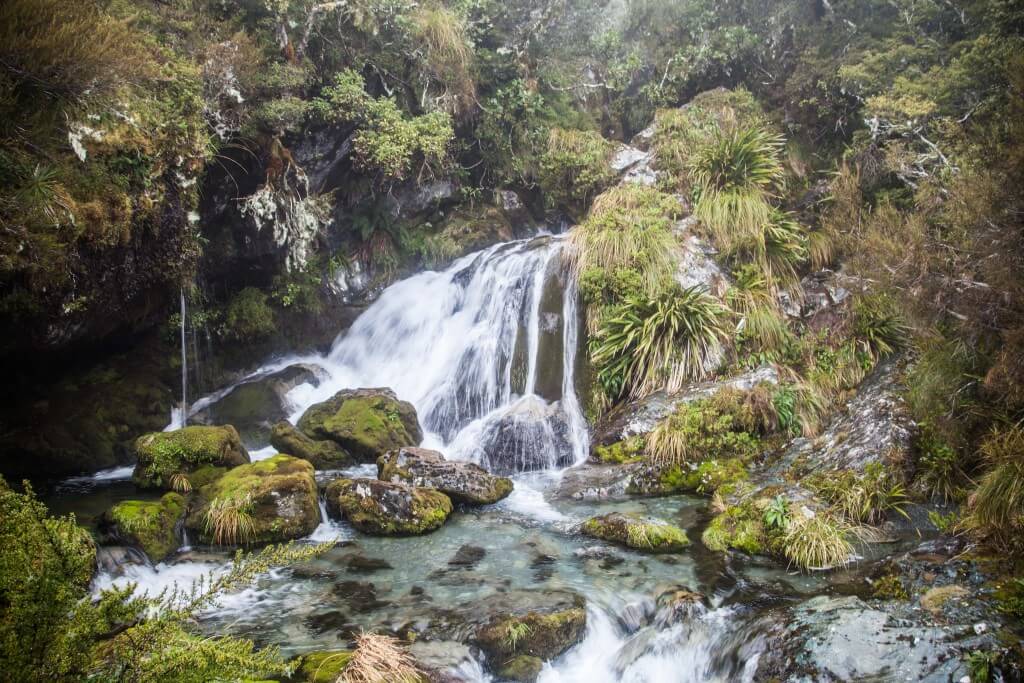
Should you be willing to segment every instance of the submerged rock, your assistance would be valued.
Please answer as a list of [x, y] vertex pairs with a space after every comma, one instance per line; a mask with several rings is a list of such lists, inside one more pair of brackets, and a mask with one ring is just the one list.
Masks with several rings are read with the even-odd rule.
[[553, 610], [536, 610], [495, 616], [477, 630], [474, 640], [485, 655], [490, 666], [500, 676], [519, 681], [533, 681], [540, 672], [539, 662], [555, 658], [583, 639], [586, 626], [586, 613], [583, 599], [577, 595], [572, 606], [557, 605]]
[[132, 479], [139, 488], [157, 488], [170, 489], [174, 484], [175, 475], [186, 475], [205, 465], [221, 467], [233, 467], [250, 462], [248, 453], [242, 444], [238, 432], [231, 425], [221, 426], [191, 426], [168, 432], [159, 432], [143, 435], [137, 439], [134, 446], [137, 458], [137, 462]]
[[661, 520], [647, 519], [621, 513], [614, 512], [589, 519], [580, 527], [583, 533], [589, 536], [616, 543], [644, 552], [667, 553], [679, 552], [690, 543], [682, 529]]
[[238, 385], [223, 397], [192, 416], [192, 420], [205, 425], [230, 424], [237, 429], [246, 447], [254, 448], [265, 444], [270, 436], [273, 423], [286, 419], [290, 411], [286, 397], [287, 393], [299, 385], [307, 383], [318, 385], [324, 371], [319, 367], [307, 365], [295, 365], [273, 373]]
[[186, 527], [197, 534], [201, 542], [219, 545], [232, 545], [248, 543], [274, 543], [308, 536], [316, 528], [320, 520], [314, 469], [309, 462], [286, 455], [277, 455], [267, 459], [234, 468], [219, 479], [199, 490], [197, 499], [186, 520]]
[[301, 432], [288, 422], [282, 420], [273, 426], [270, 436], [270, 444], [280, 452], [309, 461], [317, 469], [338, 469], [354, 464], [354, 460], [345, 449], [333, 441], [327, 440], [314, 440]]
[[380, 457], [377, 462], [379, 479], [395, 483], [406, 483], [419, 487], [434, 488], [448, 496], [455, 502], [478, 505], [495, 503], [509, 495], [514, 487], [511, 479], [491, 475], [481, 467], [473, 463], [449, 461], [439, 452], [420, 448], [402, 448]]
[[360, 531], [374, 535], [393, 536], [418, 535], [436, 530], [446, 521], [452, 510], [451, 500], [444, 494], [436, 490], [369, 479], [336, 479], [328, 485], [325, 495], [328, 514], [344, 518]]
[[141, 548], [154, 564], [163, 560], [175, 551], [179, 546], [176, 528], [178, 523], [184, 517], [186, 501], [179, 493], [169, 492], [157, 501], [147, 501], [129, 500], [118, 503], [104, 513], [100, 524], [106, 536], [111, 539]]
[[365, 462], [373, 462], [387, 451], [418, 444], [423, 438], [415, 408], [408, 402], [398, 400], [393, 391], [385, 388], [344, 389], [326, 401], [311, 406], [300, 419], [297, 426], [302, 433], [314, 440], [329, 440], [335, 442], [358, 459]]

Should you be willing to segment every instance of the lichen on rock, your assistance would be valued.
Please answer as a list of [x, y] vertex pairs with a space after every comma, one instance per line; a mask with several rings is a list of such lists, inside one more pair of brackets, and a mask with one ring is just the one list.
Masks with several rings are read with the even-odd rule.
[[437, 489], [456, 502], [477, 505], [492, 504], [508, 496], [514, 487], [511, 479], [492, 475], [476, 464], [446, 460], [441, 453], [427, 449], [409, 447], [390, 452], [379, 458], [377, 462], [379, 479], [395, 483], [404, 482], [415, 486]]
[[440, 491], [401, 484], [368, 479], [343, 479], [333, 480], [327, 487], [325, 496], [328, 513], [333, 516], [344, 518], [358, 530], [369, 534], [387, 536], [409, 536], [432, 532], [444, 524], [452, 510], [451, 500]]

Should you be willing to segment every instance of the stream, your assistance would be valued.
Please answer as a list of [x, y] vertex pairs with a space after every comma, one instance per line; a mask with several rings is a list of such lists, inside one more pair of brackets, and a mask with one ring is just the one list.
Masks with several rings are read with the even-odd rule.
[[[512, 476], [516, 488], [505, 501], [479, 509], [459, 509], [436, 533], [414, 538], [380, 538], [358, 534], [345, 523], [324, 518], [308, 541], [339, 541], [333, 549], [309, 564], [274, 571], [204, 615], [202, 628], [252, 637], [258, 644], [279, 644], [286, 655], [342, 647], [349, 634], [368, 628], [418, 633], [413, 653], [425, 663], [448, 670], [457, 680], [492, 681], [464, 644], [469, 628], [498, 604], [552, 599], [570, 592], [586, 598], [588, 619], [585, 640], [543, 668], [541, 682], [750, 681], [767, 644], [766, 607], [823, 592], [835, 578], [791, 573], [776, 564], [711, 554], [699, 542], [706, 500], [690, 496], [644, 499], [577, 500], [559, 491], [565, 469], [586, 461], [589, 447], [587, 427], [576, 392], [579, 322], [576, 287], [560, 260], [562, 236], [543, 236], [501, 244], [462, 258], [442, 272], [424, 272], [392, 285], [334, 343], [329, 353], [276, 359], [241, 382], [251, 382], [297, 364], [315, 368], [318, 381], [299, 384], [286, 394], [289, 419], [294, 423], [309, 406], [347, 387], [389, 387], [416, 406], [425, 437], [422, 445]], [[615, 510], [659, 517], [689, 530], [692, 545], [683, 555], [650, 556], [602, 544], [575, 533], [581, 520]], [[229, 553], [193, 547], [185, 545], [171, 561], [152, 566], [131, 555], [103, 553], [95, 590], [131, 582], [152, 593], [224, 569]], [[120, 468], [64, 482], [48, 502], [55, 513], [74, 512], [87, 524], [117, 500], [141, 497], [129, 480], [131, 468]], [[655, 597], [678, 586], [704, 594], [708, 602], [687, 619], [666, 622], [655, 618]], [[190, 415], [198, 415], [232, 392], [232, 385], [190, 405]], [[275, 454], [238, 425], [254, 460]], [[375, 477], [376, 467], [363, 465], [343, 473]], [[340, 472], [317, 472], [321, 486]]]

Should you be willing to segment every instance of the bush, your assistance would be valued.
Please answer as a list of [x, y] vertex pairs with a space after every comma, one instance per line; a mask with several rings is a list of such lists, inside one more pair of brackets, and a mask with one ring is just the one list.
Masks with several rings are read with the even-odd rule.
[[720, 362], [723, 341], [726, 337], [725, 324], [727, 309], [698, 288], [681, 289], [673, 287], [653, 298], [633, 297], [614, 309], [602, 323], [590, 344], [591, 359], [597, 369], [598, 380], [607, 396], [613, 399], [629, 396], [638, 397], [657, 390], [678, 391], [687, 381], [707, 376]]
[[584, 210], [589, 200], [598, 194], [610, 183], [614, 175], [609, 163], [614, 147], [597, 132], [569, 130], [555, 128], [550, 131], [547, 148], [540, 160], [539, 182], [549, 205], [560, 207], [574, 213]]

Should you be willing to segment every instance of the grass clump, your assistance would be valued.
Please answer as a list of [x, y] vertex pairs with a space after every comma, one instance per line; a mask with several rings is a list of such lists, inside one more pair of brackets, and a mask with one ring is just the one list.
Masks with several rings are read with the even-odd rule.
[[1002, 548], [1020, 550], [1024, 536], [1024, 428], [1018, 425], [996, 429], [982, 442], [979, 451], [986, 470], [968, 497], [968, 509], [964, 525]]
[[356, 646], [347, 665], [338, 679], [338, 683], [418, 683], [421, 679], [421, 674], [414, 661], [405, 648], [395, 638], [385, 635], [370, 633], [362, 633], [355, 638]]
[[614, 177], [610, 162], [614, 150], [612, 145], [597, 132], [552, 128], [549, 134], [547, 148], [540, 160], [539, 181], [549, 205], [560, 207], [575, 213], [584, 210], [588, 201], [604, 190]]
[[883, 358], [907, 346], [910, 339], [910, 331], [896, 302], [883, 293], [860, 297], [854, 304], [854, 335], [862, 349], [876, 359]]
[[676, 392], [688, 381], [706, 377], [721, 360], [723, 342], [726, 337], [726, 308], [700, 289], [671, 287], [653, 298], [633, 297], [614, 309], [602, 323], [590, 343], [591, 358], [597, 369], [598, 381], [608, 398], [639, 397], [660, 389]]
[[852, 523], [879, 524], [891, 511], [910, 519], [904, 509], [907, 502], [907, 494], [905, 486], [879, 462], [873, 462], [866, 465], [864, 472], [859, 475], [849, 470], [824, 474], [807, 479], [805, 483], [839, 511], [841, 515]]
[[255, 523], [253, 517], [254, 503], [251, 493], [236, 497], [226, 496], [217, 498], [210, 502], [204, 513], [204, 529], [216, 545], [239, 545], [251, 542], [256, 534]]
[[853, 553], [853, 546], [850, 541], [851, 529], [844, 521], [822, 512], [814, 513], [806, 509], [800, 514], [794, 515], [786, 531], [779, 540], [783, 555], [792, 563], [805, 570], [822, 570], [848, 564]]
[[507, 649], [514, 651], [519, 643], [531, 634], [532, 629], [528, 623], [513, 620], [508, 622], [506, 627], [505, 644]]

